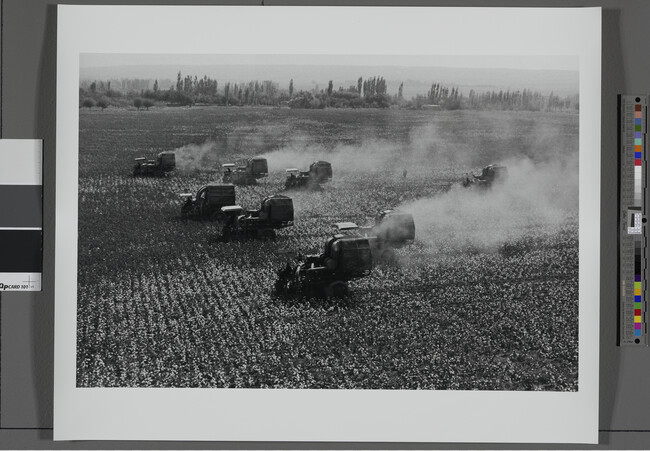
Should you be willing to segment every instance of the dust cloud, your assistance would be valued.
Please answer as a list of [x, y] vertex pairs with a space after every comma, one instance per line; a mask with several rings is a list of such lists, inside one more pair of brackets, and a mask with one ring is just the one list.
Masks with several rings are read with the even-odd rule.
[[[391, 171], [399, 173], [406, 169], [409, 175], [423, 180], [455, 182], [449, 190], [431, 197], [407, 202], [397, 207], [414, 215], [417, 240], [453, 248], [477, 247], [483, 249], [494, 248], [527, 235], [538, 235], [576, 220], [578, 212], [578, 155], [577, 124], [567, 116], [541, 117], [516, 113], [497, 115], [487, 112], [478, 112], [466, 117], [461, 112], [451, 119], [414, 126], [402, 135], [386, 134], [381, 137], [366, 136], [339, 142], [319, 141], [319, 137], [308, 134], [296, 134], [275, 150], [258, 155], [267, 158], [270, 172], [283, 173], [286, 168], [296, 168], [305, 171], [312, 162], [323, 159], [332, 163], [336, 179], [341, 174], [355, 175], [362, 172]], [[212, 168], [217, 160], [216, 144], [209, 141], [200, 145], [189, 144], [176, 150], [177, 165], [183, 169]], [[506, 165], [509, 175], [507, 181], [487, 189], [462, 187], [461, 182], [463, 174], [494, 163]]]
[[330, 162], [337, 173], [344, 172], [367, 172], [382, 169], [398, 159], [403, 148], [399, 144], [377, 139], [368, 139], [358, 144], [338, 144], [332, 147], [317, 142], [306, 136], [299, 136], [294, 138], [280, 149], [259, 155], [268, 159], [269, 171], [283, 171], [288, 168], [297, 168], [303, 171], [308, 170], [309, 165], [315, 161], [322, 160]]
[[315, 141], [312, 137], [304, 135], [294, 137], [279, 149], [260, 155], [267, 158], [270, 171], [283, 171], [287, 168], [296, 168], [305, 171], [312, 162], [322, 160], [330, 162], [337, 173], [350, 173], [383, 171], [395, 171], [400, 172], [405, 169], [409, 172], [421, 172], [426, 167], [465, 164], [469, 151], [460, 152], [458, 146], [449, 146], [443, 137], [438, 122], [424, 125], [413, 127], [406, 138], [384, 139], [373, 137], [366, 137], [352, 143], [339, 143], [327, 145]]
[[447, 170], [461, 166], [468, 166], [476, 160], [481, 144], [467, 136], [460, 136], [446, 130], [444, 125], [437, 122], [412, 127], [406, 136], [396, 136], [386, 139], [368, 136], [346, 143], [325, 144], [308, 135], [295, 136], [278, 149], [259, 155], [268, 159], [269, 171], [283, 171], [288, 168], [297, 168], [305, 172], [313, 161], [323, 160], [330, 162], [335, 173], [381, 172], [392, 171], [396, 172], [421, 173], [430, 172], [432, 168]]
[[506, 242], [514, 241], [526, 235], [538, 236], [541, 230], [551, 230], [566, 223], [571, 218], [576, 218], [578, 211], [578, 163], [576, 154], [575, 158], [565, 158], [556, 161], [536, 162], [528, 158], [512, 159], [501, 162], [508, 168], [509, 178], [502, 184], [494, 184], [491, 188], [463, 187], [461, 183], [456, 184], [447, 192], [434, 197], [416, 200], [402, 205], [398, 208], [412, 214], [415, 221], [417, 239], [436, 245], [442, 245], [460, 248], [473, 247], [484, 249], [493, 249]]
[[215, 142], [211, 141], [206, 141], [205, 143], [199, 144], [187, 144], [174, 150], [175, 154], [176, 164], [177, 169], [184, 171], [213, 170], [218, 159], [217, 154], [217, 147]]

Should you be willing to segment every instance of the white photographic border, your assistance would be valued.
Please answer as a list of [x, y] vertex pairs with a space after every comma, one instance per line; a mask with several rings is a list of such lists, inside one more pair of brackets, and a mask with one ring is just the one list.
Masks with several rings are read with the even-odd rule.
[[[58, 6], [56, 182], [55, 372], [54, 440], [143, 440], [449, 442], [598, 443], [598, 392], [600, 209], [601, 8], [506, 8], [203, 6]], [[194, 54], [443, 55], [566, 55], [579, 57], [580, 116], [579, 121], [579, 388], [577, 392], [242, 389], [76, 388], [76, 349], [79, 81], [79, 57], [81, 53]]]

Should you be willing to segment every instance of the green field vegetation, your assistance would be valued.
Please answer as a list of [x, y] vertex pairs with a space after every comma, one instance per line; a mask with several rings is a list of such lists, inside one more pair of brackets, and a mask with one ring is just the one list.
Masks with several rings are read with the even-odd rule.
[[[577, 391], [578, 351], [578, 263], [577, 188], [566, 174], [578, 175], [569, 162], [577, 159], [578, 114], [457, 111], [362, 110], [195, 107], [133, 110], [80, 111], [77, 385], [85, 387], [229, 387], [508, 390]], [[370, 277], [350, 282], [350, 296], [338, 301], [275, 298], [272, 291], [276, 273], [292, 252], [319, 253], [335, 221], [364, 222], [382, 208], [399, 206], [413, 212], [416, 220], [416, 241], [397, 250], [399, 265], [375, 267]], [[220, 180], [219, 166], [244, 156], [267, 155], [272, 174], [254, 187], [237, 187], [237, 202], [246, 208], [257, 208], [261, 197], [282, 191], [286, 164], [303, 169], [316, 158], [333, 162], [334, 178], [321, 192], [289, 191], [296, 208], [296, 226], [279, 231], [277, 241], [218, 242], [214, 224], [180, 220], [180, 194]], [[487, 163], [507, 162], [516, 191], [475, 192], [449, 186]], [[176, 149], [179, 168], [169, 178], [132, 178], [133, 158]]]

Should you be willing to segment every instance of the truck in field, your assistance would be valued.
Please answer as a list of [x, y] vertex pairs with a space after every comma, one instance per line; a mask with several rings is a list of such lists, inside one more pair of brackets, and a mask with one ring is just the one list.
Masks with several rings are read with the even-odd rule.
[[508, 178], [508, 171], [506, 166], [496, 164], [492, 164], [483, 168], [480, 175], [468, 174], [463, 183], [464, 187], [490, 188], [495, 185], [505, 183]]
[[232, 183], [238, 185], [253, 185], [257, 184], [257, 180], [268, 176], [268, 162], [266, 158], [260, 157], [255, 157], [251, 158], [239, 160], [235, 163], [227, 163], [222, 165], [222, 183]]
[[165, 151], [159, 153], [155, 159], [147, 159], [144, 157], [135, 158], [135, 164], [133, 168], [133, 176], [163, 176], [174, 170], [176, 165], [175, 160], [175, 153], [172, 151]]
[[314, 161], [309, 167], [309, 171], [301, 171], [296, 168], [290, 168], [286, 169], [287, 176], [285, 182], [285, 189], [301, 188], [312, 189], [319, 189], [322, 184], [332, 179], [332, 168], [331, 163], [324, 161]]
[[183, 193], [179, 195], [185, 200], [181, 208], [181, 219], [197, 219], [215, 221], [223, 218], [222, 207], [236, 204], [235, 193], [235, 188], [233, 185], [219, 184], [210, 184], [200, 188], [195, 195], [191, 193]]
[[335, 235], [327, 240], [323, 253], [303, 256], [299, 254], [295, 262], [288, 262], [278, 273], [278, 277], [275, 284], [276, 293], [283, 295], [314, 297], [343, 297], [349, 292], [348, 281], [365, 277], [371, 273], [373, 266], [371, 247], [367, 238], [339, 235]]
[[370, 226], [361, 227], [353, 222], [341, 222], [333, 224], [336, 234], [343, 234], [349, 236], [354, 236], [367, 238], [370, 245], [373, 257], [377, 262], [394, 263], [396, 258], [394, 249], [415, 240], [415, 224], [412, 214], [393, 209], [381, 210], [376, 216], [374, 224]]
[[221, 214], [218, 224], [220, 228], [219, 239], [226, 242], [235, 239], [244, 239], [253, 238], [276, 239], [276, 230], [293, 226], [294, 216], [293, 202], [291, 198], [281, 195], [274, 195], [263, 198], [259, 210], [244, 210], [240, 205], [230, 205], [221, 207]]

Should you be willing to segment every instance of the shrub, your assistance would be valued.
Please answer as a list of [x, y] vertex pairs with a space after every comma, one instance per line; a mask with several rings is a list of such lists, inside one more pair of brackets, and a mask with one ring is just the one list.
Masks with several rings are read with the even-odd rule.
[[85, 98], [82, 103], [82, 107], [86, 107], [90, 109], [96, 105], [94, 104], [96, 104], [94, 100], [90, 98]]

